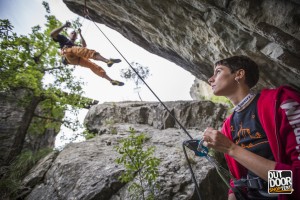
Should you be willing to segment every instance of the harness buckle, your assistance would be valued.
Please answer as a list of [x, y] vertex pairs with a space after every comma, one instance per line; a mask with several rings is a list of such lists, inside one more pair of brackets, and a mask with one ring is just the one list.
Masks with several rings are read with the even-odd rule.
[[247, 186], [252, 189], [256, 189], [260, 190], [263, 189], [263, 184], [260, 178], [258, 177], [256, 177], [252, 178], [248, 176], [250, 175], [247, 175]]
[[260, 190], [263, 189], [263, 181], [258, 177], [252, 177], [248, 175], [247, 174], [247, 178], [242, 178], [238, 180], [234, 181], [234, 186], [237, 187], [248, 187], [248, 188]]

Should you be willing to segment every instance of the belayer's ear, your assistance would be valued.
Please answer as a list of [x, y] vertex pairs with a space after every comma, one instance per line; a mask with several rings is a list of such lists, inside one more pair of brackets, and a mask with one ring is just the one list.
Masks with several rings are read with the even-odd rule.
[[244, 69], [240, 69], [236, 71], [236, 78], [241, 79], [244, 77], [245, 77], [245, 70]]

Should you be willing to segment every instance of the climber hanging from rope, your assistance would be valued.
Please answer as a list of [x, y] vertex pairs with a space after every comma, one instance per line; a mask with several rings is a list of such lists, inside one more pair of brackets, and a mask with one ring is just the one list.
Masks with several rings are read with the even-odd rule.
[[123, 86], [125, 83], [115, 80], [111, 79], [106, 73], [103, 68], [92, 62], [88, 59], [92, 59], [105, 62], [109, 68], [115, 63], [121, 62], [121, 59], [109, 59], [105, 58], [98, 53], [94, 50], [88, 49], [85, 41], [81, 33], [81, 29], [77, 29], [81, 39], [81, 46], [75, 44], [77, 37], [77, 33], [75, 30], [69, 33], [69, 38], [59, 33], [64, 29], [71, 26], [71, 22], [67, 22], [60, 27], [53, 30], [50, 35], [54, 41], [59, 43], [61, 51], [62, 58], [65, 65], [69, 64], [78, 65], [89, 68], [96, 74], [101, 77], [107, 79], [112, 85]]

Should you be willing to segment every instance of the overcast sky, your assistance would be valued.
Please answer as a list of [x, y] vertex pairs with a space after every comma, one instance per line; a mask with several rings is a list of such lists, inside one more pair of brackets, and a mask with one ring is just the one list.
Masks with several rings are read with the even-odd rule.
[[[155, 55], [150, 53], [134, 44], [126, 39], [118, 33], [100, 24], [101, 29], [112, 41], [129, 62], [136, 62], [148, 67], [152, 75], [146, 81], [163, 101], [176, 100], [190, 100], [189, 90], [195, 78], [188, 72], [175, 64]], [[12, 23], [18, 33], [26, 34], [31, 31], [31, 27], [38, 24], [43, 25], [46, 21], [44, 16], [46, 13], [42, 5], [42, 0], [0, 0], [0, 15], [1, 19], [8, 18]], [[81, 77], [86, 84], [84, 90], [87, 96], [98, 100], [101, 102], [110, 101], [139, 100], [137, 95], [133, 89], [135, 85], [125, 82], [126, 85], [122, 87], [113, 86], [104, 79], [100, 78], [88, 69], [80, 67], [76, 67], [75, 74], [77, 77]], [[104, 57], [111, 58], [122, 58], [109, 42], [105, 38], [93, 23], [86, 19], [80, 18], [83, 25], [82, 32], [89, 48], [99, 51]], [[78, 16], [70, 11], [61, 0], [49, 0], [51, 12], [54, 15], [61, 21], [76, 19]], [[103, 62], [96, 62], [105, 69], [108, 75], [115, 79], [122, 80], [120, 76], [120, 69], [128, 67], [127, 63], [124, 61], [118, 64], [115, 64], [112, 68], [108, 68]], [[144, 100], [156, 101], [155, 97], [144, 86], [141, 91], [141, 95]]]
[[[117, 32], [110, 29], [104, 25], [98, 24], [100, 28], [109, 38], [129, 62], [137, 62], [143, 66], [147, 66], [150, 70], [151, 76], [146, 81], [152, 89], [162, 101], [191, 100], [189, 92], [195, 78], [188, 72], [175, 64], [148, 52], [129, 41]], [[85, 96], [98, 100], [100, 103], [105, 102], [114, 102], [132, 100], [139, 100], [138, 96], [134, 89], [135, 87], [133, 83], [124, 81], [120, 76], [120, 70], [124, 68], [128, 68], [128, 64], [123, 60], [122, 62], [114, 65], [110, 68], [106, 67], [106, 64], [97, 61], [96, 63], [102, 66], [107, 73], [111, 78], [125, 82], [125, 86], [120, 87], [111, 85], [108, 81], [99, 77], [87, 68], [80, 67], [76, 67], [74, 74], [77, 77], [82, 79], [85, 84], [83, 87], [85, 92]], [[31, 32], [31, 27], [38, 25], [43, 25], [46, 21], [45, 17], [46, 13], [41, 0], [0, 0], [0, 19], [9, 19], [15, 28], [14, 30], [18, 33], [25, 34]], [[87, 47], [95, 50], [105, 57], [110, 58], [122, 58], [110, 43], [106, 39], [93, 23], [86, 19], [80, 17], [80, 22], [83, 23], [82, 33], [87, 43]], [[70, 11], [61, 0], [47, 0], [50, 6], [51, 14], [55, 15], [61, 22], [70, 21], [79, 17]], [[144, 101], [157, 101], [154, 95], [143, 85], [139, 93]], [[82, 110], [81, 115], [82, 121], [86, 112]]]

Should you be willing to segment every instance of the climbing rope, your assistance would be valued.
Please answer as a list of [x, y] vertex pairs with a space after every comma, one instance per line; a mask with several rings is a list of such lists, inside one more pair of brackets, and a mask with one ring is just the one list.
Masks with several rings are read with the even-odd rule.
[[[230, 178], [234, 181], [236, 181], [236, 179], [230, 174], [228, 170], [227, 170], [219, 163], [212, 157], [208, 154], [208, 148], [204, 146], [203, 145], [204, 140], [202, 139], [191, 139], [193, 140], [188, 140], [183, 142], [183, 146], [184, 154], [186, 158], [189, 168], [191, 172], [193, 181], [197, 185], [196, 179], [194, 174], [190, 163], [186, 152], [185, 147], [187, 147], [193, 151], [194, 151], [195, 155], [201, 157], [205, 157], [215, 168], [218, 174], [229, 189], [231, 189], [235, 194], [237, 199], [240, 200], [244, 200], [246, 199], [238, 188], [231, 187], [225, 177]], [[199, 199], [201, 200], [200, 192], [197, 186], [196, 189]]]
[[[172, 113], [151, 88], [139, 74], [136, 70], [128, 61], [124, 56], [113, 43], [106, 35], [89, 15], [89, 12], [87, 8], [86, 1], [87, 0], [85, 0], [85, 4], [84, 11], [85, 18], [87, 18], [93, 22], [97, 28], [109, 42], [137, 75], [146, 86], [171, 116], [190, 139], [184, 142], [183, 141], [183, 146], [184, 154], [188, 163], [189, 168], [192, 176], [193, 181], [196, 186], [196, 190], [199, 200], [201, 200], [201, 197], [198, 184], [197, 183], [195, 176], [188, 158], [187, 155], [185, 148], [186, 147], [194, 151], [197, 156], [204, 157], [216, 168], [217, 172], [221, 178], [228, 188], [230, 188], [234, 191], [237, 192], [238, 196], [236, 197], [240, 196], [238, 191], [236, 191], [236, 188], [233, 188], [229, 185], [224, 176], [225, 175], [235, 180], [233, 176], [224, 168], [212, 157], [208, 154], [208, 150], [207, 148], [203, 146], [203, 140], [195, 140], [193, 138], [188, 132], [185, 128], [180, 122]], [[196, 141], [197, 145], [197, 148], [194, 148], [194, 146], [188, 145], [192, 142]], [[240, 197], [239, 199], [243, 200], [244, 198]]]
[[[100, 28], [91, 18], [88, 13], [87, 9], [85, 6], [85, 13], [88, 19], [90, 19], [95, 25], [98, 29], [109, 42], [115, 49], [126, 62], [130, 67], [137, 75], [151, 92], [157, 99], [161, 104], [167, 111], [171, 116], [177, 123], [183, 131], [187, 134], [190, 139], [194, 139], [192, 137], [184, 127], [171, 112], [167, 107], [160, 99], [156, 94], [151, 88], [139, 74], [136, 70], [129, 62], [124, 56], [113, 43]], [[86, 6], [86, 4], [84, 5]]]

